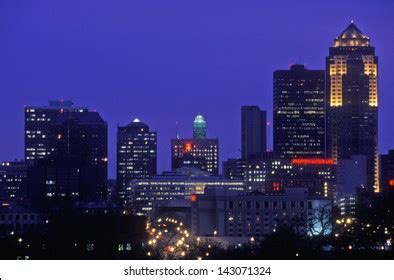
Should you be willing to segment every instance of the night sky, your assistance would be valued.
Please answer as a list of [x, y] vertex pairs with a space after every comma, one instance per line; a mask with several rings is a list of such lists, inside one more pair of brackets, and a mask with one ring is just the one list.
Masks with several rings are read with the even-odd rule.
[[126, 124], [137, 117], [158, 131], [159, 171], [168, 170], [170, 166], [170, 138], [175, 136], [175, 122], [180, 122], [180, 137], [190, 137], [192, 133], [192, 121], [197, 113], [203, 114], [207, 122], [208, 136], [220, 138], [220, 159], [239, 156], [240, 138], [240, 105], [258, 105], [269, 112], [268, 117], [272, 120], [272, 71], [287, 68], [294, 63], [305, 63], [308, 69], [324, 69], [325, 57], [333, 40], [352, 20], [370, 38], [379, 58], [379, 130], [380, 153], [394, 146], [394, 139], [392, 109], [394, 105], [394, 0], [371, 1], [354, 1], [334, 0], [328, 1], [200, 0], [63, 0], [0, 0], [0, 93], [1, 99], [0, 122], [0, 161], [23, 158], [23, 105], [45, 105], [49, 99], [72, 99], [77, 106], [87, 106], [98, 111], [109, 124], [109, 144], [110, 176], [114, 178], [116, 126]]

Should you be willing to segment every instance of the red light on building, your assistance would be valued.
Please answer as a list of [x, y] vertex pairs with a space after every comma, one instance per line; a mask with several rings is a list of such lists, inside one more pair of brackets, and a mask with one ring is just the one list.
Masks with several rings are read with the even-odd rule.
[[299, 158], [295, 158], [297, 159], [292, 159], [292, 164], [295, 165], [332, 165], [334, 164], [334, 160], [333, 159], [317, 158], [305, 158], [301, 159]]
[[191, 152], [193, 147], [192, 143], [185, 143], [183, 147], [183, 151], [186, 153], [187, 153]]
[[281, 182], [273, 182], [272, 187], [273, 187], [273, 191], [278, 192], [280, 191], [281, 184], [279, 183]]
[[191, 197], [191, 202], [196, 202], [197, 200], [197, 195], [193, 194]]
[[390, 179], [389, 181], [389, 185], [390, 187], [394, 187], [394, 179]]

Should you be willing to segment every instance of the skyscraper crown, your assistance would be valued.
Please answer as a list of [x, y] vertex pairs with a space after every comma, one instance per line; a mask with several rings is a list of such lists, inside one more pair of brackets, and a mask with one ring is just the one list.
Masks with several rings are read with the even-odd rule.
[[368, 46], [370, 45], [370, 41], [369, 37], [364, 34], [352, 21], [348, 26], [339, 36], [335, 38], [334, 43], [334, 47], [340, 47], [359, 46]]
[[198, 114], [195, 118], [195, 119], [193, 123], [193, 138], [196, 139], [205, 139], [206, 137], [206, 123], [203, 116], [200, 114]]

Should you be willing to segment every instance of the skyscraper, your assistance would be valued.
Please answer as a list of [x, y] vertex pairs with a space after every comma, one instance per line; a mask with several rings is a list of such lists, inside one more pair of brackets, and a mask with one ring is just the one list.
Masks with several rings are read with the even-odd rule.
[[107, 169], [108, 154], [107, 141], [108, 133], [107, 124], [97, 112], [64, 112], [57, 116], [55, 120], [50, 124], [48, 134], [49, 140], [48, 144], [50, 155], [42, 159], [36, 159], [34, 166], [28, 168], [28, 188], [33, 200], [37, 202], [46, 198], [51, 199], [52, 201], [72, 199], [76, 201], [93, 201], [106, 199]]
[[367, 159], [367, 188], [379, 192], [378, 137], [378, 98], [377, 79], [378, 59], [375, 55], [375, 48], [370, 45], [370, 39], [357, 28], [353, 22], [334, 40], [334, 45], [329, 48], [329, 55], [326, 60], [327, 102], [327, 142], [328, 156], [335, 160], [350, 159], [352, 155], [365, 155]]
[[308, 70], [302, 65], [292, 65], [290, 70], [279, 70], [274, 72], [273, 77], [273, 124], [274, 152], [277, 157], [286, 158], [325, 158], [325, 109], [324, 70]]
[[49, 143], [50, 139], [49, 132], [50, 125], [54, 123], [57, 117], [64, 113], [68, 112], [83, 113], [88, 111], [88, 108], [78, 107], [73, 107], [73, 103], [70, 101], [49, 101], [48, 106], [29, 106], [25, 107], [25, 160], [27, 164], [32, 164], [36, 158], [37, 159], [45, 158], [51, 154]]
[[267, 126], [266, 111], [260, 110], [259, 106], [241, 106], [241, 150], [242, 158], [247, 159], [255, 157], [260, 158], [263, 152], [266, 152], [267, 146]]
[[149, 126], [136, 118], [134, 121], [125, 126], [118, 126], [117, 137], [117, 183], [120, 190], [129, 185], [130, 181], [134, 179], [147, 179], [157, 174], [157, 133], [153, 131], [150, 131]]
[[193, 123], [193, 138], [196, 139], [205, 139], [206, 137], [206, 123], [203, 116], [200, 114], [198, 114], [195, 119]]
[[206, 138], [206, 133], [205, 129], [206, 125], [204, 118], [198, 114], [193, 123], [193, 139], [171, 139], [171, 145], [172, 167], [173, 170], [181, 167], [191, 167], [207, 171], [214, 175], [219, 174], [219, 142], [217, 138], [210, 139]]

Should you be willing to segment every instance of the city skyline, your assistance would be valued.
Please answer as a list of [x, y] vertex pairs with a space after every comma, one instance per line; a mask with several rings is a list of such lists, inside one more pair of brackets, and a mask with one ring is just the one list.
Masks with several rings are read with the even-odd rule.
[[[318, 20], [323, 25], [313, 28], [307, 24], [312, 20], [296, 22], [294, 28], [300, 29], [301, 36], [296, 36], [286, 28], [281, 32], [292, 42], [284, 45], [280, 37], [273, 36], [272, 31], [259, 27], [246, 34], [234, 32], [234, 36], [249, 36], [245, 45], [234, 44], [231, 52], [239, 56], [219, 56], [216, 60], [223, 71], [212, 77], [216, 81], [222, 79], [220, 83], [212, 82], [210, 86], [206, 77], [200, 75], [201, 85], [193, 89], [188, 88], [190, 93], [181, 88], [174, 91], [160, 87], [155, 92], [149, 84], [142, 92], [147, 96], [151, 94], [158, 101], [147, 103], [147, 97], [126, 92], [134, 87], [129, 84], [114, 98], [106, 96], [104, 88], [99, 91], [102, 96], [97, 96], [92, 103], [92, 94], [87, 89], [94, 86], [89, 83], [97, 81], [105, 71], [100, 73], [90, 73], [87, 77], [88, 84], [81, 82], [76, 73], [68, 72], [69, 84], [55, 92], [52, 90], [59, 78], [50, 81], [46, 84], [35, 84], [30, 91], [34, 93], [29, 97], [29, 79], [25, 79], [14, 87], [10, 86], [17, 80], [15, 68], [11, 67], [4, 77], [10, 78], [3, 83], [5, 95], [5, 108], [1, 113], [0, 127], [8, 132], [4, 136], [4, 148], [0, 152], [0, 159], [5, 160], [23, 159], [23, 105], [44, 105], [47, 100], [61, 98], [73, 100], [76, 106], [87, 106], [98, 111], [109, 124], [109, 173], [111, 178], [115, 177], [116, 158], [115, 153], [116, 125], [129, 122], [136, 117], [147, 123], [152, 129], [158, 132], [158, 171], [170, 170], [170, 139], [175, 136], [175, 123], [180, 122], [181, 138], [191, 137], [193, 117], [199, 112], [206, 118], [209, 137], [218, 137], [221, 143], [220, 160], [239, 156], [240, 140], [240, 118], [239, 109], [241, 105], [257, 105], [263, 110], [267, 110], [268, 120], [272, 122], [272, 72], [279, 69], [288, 69], [288, 65], [299, 62], [299, 56], [303, 56], [307, 69], [324, 69], [324, 61], [333, 40], [349, 23], [351, 18], [346, 16], [335, 22], [323, 22], [325, 18]], [[361, 17], [367, 11], [361, 7], [354, 7], [359, 13], [359, 18], [354, 18], [356, 25], [365, 33], [369, 35], [381, 58], [379, 79], [380, 119], [379, 143], [380, 153], [384, 153], [391, 147], [394, 140], [388, 129], [390, 122], [390, 105], [394, 102], [389, 99], [390, 80], [388, 68], [390, 64], [390, 38], [385, 38], [383, 30], [393, 24], [392, 19], [382, 15], [379, 22], [372, 22], [366, 17]], [[250, 40], [255, 40], [260, 50], [268, 50], [261, 44], [268, 42], [277, 47], [270, 60], [266, 54], [253, 57], [240, 55], [240, 51], [251, 50], [254, 55], [258, 49]], [[211, 47], [218, 50], [225, 48], [224, 44], [226, 40], [220, 43], [211, 38], [204, 46], [205, 53]], [[203, 65], [198, 65], [194, 60], [187, 64], [188, 69], [208, 69], [211, 62], [207, 57]], [[177, 81], [185, 77], [181, 72], [179, 77], [172, 76], [166, 86], [175, 86]], [[41, 27], [49, 31], [49, 23], [54, 19], [45, 17], [40, 22]], [[222, 117], [216, 114], [216, 105], [219, 101], [223, 102]], [[174, 38], [169, 31], [169, 27], [178, 28], [170, 24], [163, 34], [170, 36], [168, 43], [173, 43]], [[61, 26], [71, 36], [81, 34], [79, 29], [74, 30]], [[44, 67], [37, 67], [33, 75], [41, 75], [48, 70]], [[7, 58], [7, 66], [15, 66], [22, 62]], [[131, 69], [119, 67], [116, 72], [125, 75]], [[178, 102], [165, 101], [160, 95], [168, 95]], [[42, 46], [42, 41], [36, 38], [32, 38], [35, 47]], [[263, 40], [258, 30], [265, 32], [271, 36]], [[369, 7], [369, 12], [375, 13], [383, 7]], [[308, 33], [313, 34], [314, 48], [307, 46], [311, 42]], [[237, 82], [242, 87], [236, 86], [230, 90], [235, 85], [233, 80], [235, 74], [239, 75]], [[36, 58], [27, 55], [26, 67]], [[28, 27], [14, 23], [16, 30]], [[168, 61], [157, 61], [159, 66], [167, 65]], [[163, 110], [160, 103], [164, 100], [168, 108]], [[272, 129], [268, 143], [272, 149]], [[274, 21], [280, 26], [286, 25], [287, 20], [282, 22]], [[17, 39], [11, 36], [9, 44], [15, 43]], [[246, 71], [250, 76], [240, 75], [240, 71]], [[150, 79], [158, 77], [153, 70]], [[289, 52], [289, 55], [281, 55], [279, 51]], [[105, 52], [108, 60], [113, 54]], [[205, 102], [213, 95], [213, 102]], [[230, 32], [230, 27], [219, 26]], [[91, 65], [101, 65], [99, 60]], [[185, 34], [179, 30], [178, 37]], [[149, 57], [142, 52], [140, 57]], [[186, 93], [196, 98], [187, 98]], [[141, 104], [149, 105], [145, 110]], [[112, 76], [114, 82], [119, 79]], [[222, 97], [229, 91], [228, 97]], [[85, 68], [87, 61], [82, 61]], [[202, 51], [194, 53], [202, 55]], [[116, 41], [112, 47], [117, 47]], [[237, 67], [236, 61], [241, 62]], [[191, 46], [187, 44], [189, 52]], [[278, 8], [273, 5], [271, 9]], [[113, 111], [117, 106], [119, 110]], [[253, 22], [247, 22], [248, 26]]]
[[[121, 0], [110, 4], [97, 0], [55, 2], [48, 0], [34, 1], [22, 3], [12, 1], [0, 3], [0, 59], [0, 93], [4, 96], [0, 113], [1, 146], [0, 153], [0, 239], [0, 259], [46, 260], [102, 259], [117, 260], [248, 260], [267, 259], [292, 260], [393, 259], [394, 221], [394, 138], [391, 109], [394, 104], [392, 70], [394, 37], [389, 33], [394, 27], [394, 3], [374, 4], [362, 0], [332, 1], [323, 3], [307, 0], [266, 3], [259, 1], [192, 2], [179, 0], [154, 2]], [[220, 276], [258, 276], [255, 272], [247, 274], [244, 267], [227, 267]]]

